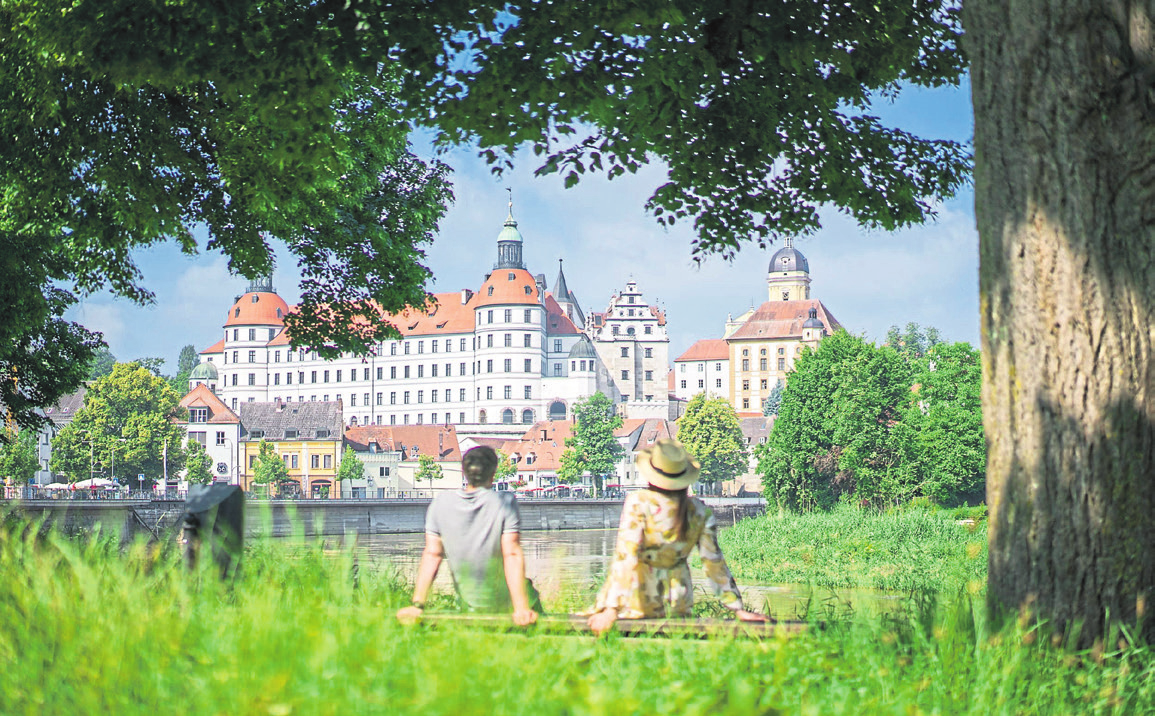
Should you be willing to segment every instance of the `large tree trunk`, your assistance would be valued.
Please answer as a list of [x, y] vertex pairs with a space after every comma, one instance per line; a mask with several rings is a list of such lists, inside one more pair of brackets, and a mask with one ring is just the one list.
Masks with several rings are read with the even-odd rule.
[[[983, 409], [988, 446], [987, 484], [990, 519], [989, 595], [993, 606], [1030, 612], [1064, 630], [1081, 629], [1079, 642], [1087, 645], [1105, 634], [1109, 621], [1136, 622], [1155, 583], [1155, 454], [1152, 309], [1155, 302], [1155, 262], [1151, 252], [1155, 223], [1155, 55], [1152, 5], [1068, 0], [966, 0], [964, 11], [975, 114], [975, 193], [981, 252], [980, 282], [984, 365]], [[1143, 630], [1151, 637], [1153, 621], [1147, 619]]]

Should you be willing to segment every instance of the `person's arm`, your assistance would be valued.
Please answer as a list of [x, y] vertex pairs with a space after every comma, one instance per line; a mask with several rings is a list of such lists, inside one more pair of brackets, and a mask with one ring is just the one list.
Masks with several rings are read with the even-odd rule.
[[443, 545], [439, 535], [427, 533], [425, 546], [418, 569], [417, 578], [413, 594], [413, 604], [398, 610], [396, 617], [403, 623], [409, 624], [415, 622], [421, 617], [429, 591], [437, 574], [444, 555]]
[[744, 609], [743, 602], [735, 581], [726, 563], [718, 542], [716, 521], [712, 512], [708, 514], [705, 526], [700, 536], [698, 545], [704, 571], [714, 593], [727, 608], [733, 611], [738, 619], [744, 621], [767, 621], [765, 616]]
[[535, 622], [538, 615], [530, 607], [526, 584], [525, 571], [524, 552], [520, 543], [520, 536], [518, 532], [506, 532], [502, 535], [501, 544], [504, 572], [513, 607], [513, 622], [519, 626], [525, 626]]

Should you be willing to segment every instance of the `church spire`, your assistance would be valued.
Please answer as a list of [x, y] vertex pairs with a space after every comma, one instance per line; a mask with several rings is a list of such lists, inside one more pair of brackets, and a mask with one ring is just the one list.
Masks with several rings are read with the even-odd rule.
[[517, 223], [512, 216], [512, 188], [507, 188], [509, 195], [508, 214], [498, 238], [498, 261], [495, 268], [511, 268], [524, 269], [522, 254], [523, 239], [517, 227]]
[[570, 300], [570, 295], [564, 274], [563, 267], [563, 260], [559, 258], [559, 271], [552, 292], [556, 300], [561, 301]]

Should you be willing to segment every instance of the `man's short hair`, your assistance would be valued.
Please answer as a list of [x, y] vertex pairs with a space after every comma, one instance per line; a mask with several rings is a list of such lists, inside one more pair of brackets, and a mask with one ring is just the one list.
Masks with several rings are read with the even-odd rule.
[[478, 446], [467, 451], [462, 458], [463, 475], [470, 486], [475, 486], [483, 485], [494, 477], [499, 460], [496, 452], [493, 448], [486, 446]]

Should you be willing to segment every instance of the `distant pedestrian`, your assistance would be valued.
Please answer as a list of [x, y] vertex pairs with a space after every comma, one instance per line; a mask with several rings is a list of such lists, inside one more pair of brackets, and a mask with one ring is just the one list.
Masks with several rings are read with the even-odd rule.
[[700, 500], [688, 494], [688, 487], [698, 480], [700, 465], [676, 439], [658, 439], [652, 447], [639, 451], [635, 462], [639, 472], [648, 480], [648, 489], [629, 492], [623, 507], [614, 555], [606, 582], [599, 594], [587, 623], [596, 634], [608, 631], [618, 619], [691, 616], [693, 589], [687, 558], [697, 545], [708, 582], [725, 606], [743, 621], [766, 621], [765, 616], [745, 610], [740, 594], [718, 544], [716, 523], [711, 509]]
[[462, 460], [462, 469], [467, 484], [462, 490], [440, 493], [432, 500], [426, 515], [426, 541], [418, 571], [412, 605], [398, 611], [397, 617], [405, 623], [416, 621], [423, 612], [428, 594], [443, 559], [448, 560], [457, 594], [464, 608], [476, 612], [499, 612], [512, 610], [513, 620], [516, 625], [528, 625], [537, 620], [540, 603], [531, 606], [530, 595], [533, 590], [525, 575], [524, 553], [520, 543], [520, 518], [515, 497], [510, 492], [497, 492], [492, 489], [498, 461], [497, 453], [490, 447], [480, 446], [466, 452]]

